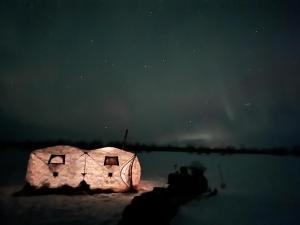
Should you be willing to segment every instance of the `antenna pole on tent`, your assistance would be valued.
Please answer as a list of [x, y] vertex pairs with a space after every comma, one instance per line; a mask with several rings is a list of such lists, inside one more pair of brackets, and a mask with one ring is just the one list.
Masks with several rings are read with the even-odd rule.
[[126, 141], [127, 141], [128, 129], [126, 129], [124, 138], [122, 146], [122, 149], [125, 149]]

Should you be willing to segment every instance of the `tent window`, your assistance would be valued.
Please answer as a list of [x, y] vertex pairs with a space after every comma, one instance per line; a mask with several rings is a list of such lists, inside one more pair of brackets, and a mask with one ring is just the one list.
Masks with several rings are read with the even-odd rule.
[[51, 155], [49, 159], [48, 164], [65, 164], [65, 155]]
[[119, 166], [119, 163], [118, 156], [105, 156], [104, 166], [105, 165], [115, 165]]

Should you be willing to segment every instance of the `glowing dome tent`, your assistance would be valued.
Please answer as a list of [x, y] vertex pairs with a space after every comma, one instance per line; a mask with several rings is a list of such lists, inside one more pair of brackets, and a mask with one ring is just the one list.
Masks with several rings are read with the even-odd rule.
[[31, 153], [28, 165], [26, 177], [26, 182], [30, 185], [36, 188], [48, 187], [49, 188], [58, 188], [64, 186], [69, 186], [75, 188], [79, 186], [82, 181], [85, 181], [91, 190], [110, 190], [116, 192], [126, 191], [132, 188], [136, 188], [140, 181], [141, 169], [139, 161], [136, 155], [127, 151], [112, 147], [108, 147], [92, 150], [84, 150], [69, 146], [56, 146], [43, 149], [36, 150]]

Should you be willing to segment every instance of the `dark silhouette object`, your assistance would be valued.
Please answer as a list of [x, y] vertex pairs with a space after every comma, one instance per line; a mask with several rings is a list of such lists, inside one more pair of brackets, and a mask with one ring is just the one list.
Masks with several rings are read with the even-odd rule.
[[171, 220], [176, 214], [179, 207], [198, 196], [204, 196], [208, 197], [217, 194], [217, 190], [215, 188], [213, 192], [209, 191], [207, 180], [204, 176], [204, 169], [191, 166], [189, 167], [181, 167], [179, 171], [169, 174], [168, 178], [169, 188], [161, 188], [155, 187], [152, 192], [148, 192], [134, 198], [130, 204], [123, 210], [122, 218], [117, 225], [141, 225], [139, 224], [148, 225], [164, 225], [169, 224]]
[[191, 194], [196, 195], [204, 193], [208, 191], [208, 183], [206, 178], [204, 175], [205, 168], [191, 166], [189, 167], [180, 167], [180, 172], [177, 172], [169, 174], [168, 178], [169, 190], [175, 193], [189, 192]]
[[209, 191], [208, 182], [205, 176], [204, 175], [205, 169], [203, 168], [192, 167], [190, 168], [191, 172], [191, 175], [193, 179], [190, 181], [192, 181], [191, 186], [194, 187], [194, 192], [199, 192], [200, 194], [205, 193]]
[[122, 149], [125, 149], [125, 147], [127, 140], [128, 133], [128, 129], [126, 129], [125, 132], [124, 138], [122, 146]]
[[123, 212], [121, 221], [119, 221], [119, 225], [139, 225], [141, 224], [146, 225], [150, 225], [156, 224], [154, 225], [168, 224], [171, 218], [175, 216], [177, 212], [177, 210], [179, 203], [177, 199], [173, 198], [169, 191], [165, 188], [154, 188], [152, 192], [145, 193], [140, 196], [135, 197], [132, 201], [131, 204], [126, 207]]

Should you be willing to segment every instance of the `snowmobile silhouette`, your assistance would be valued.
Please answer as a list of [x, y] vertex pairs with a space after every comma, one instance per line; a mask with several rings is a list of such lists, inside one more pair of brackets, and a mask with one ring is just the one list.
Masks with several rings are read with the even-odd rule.
[[217, 194], [217, 189], [212, 190], [208, 187], [208, 183], [207, 179], [204, 175], [206, 168], [204, 167], [200, 164], [199, 164], [195, 166], [192, 165], [188, 167], [184, 166], [174, 173], [169, 174], [168, 178], [168, 182], [169, 186], [168, 187], [170, 191], [178, 194], [179, 193], [189, 193], [193, 195], [200, 195], [205, 194], [210, 196], [213, 195]]

